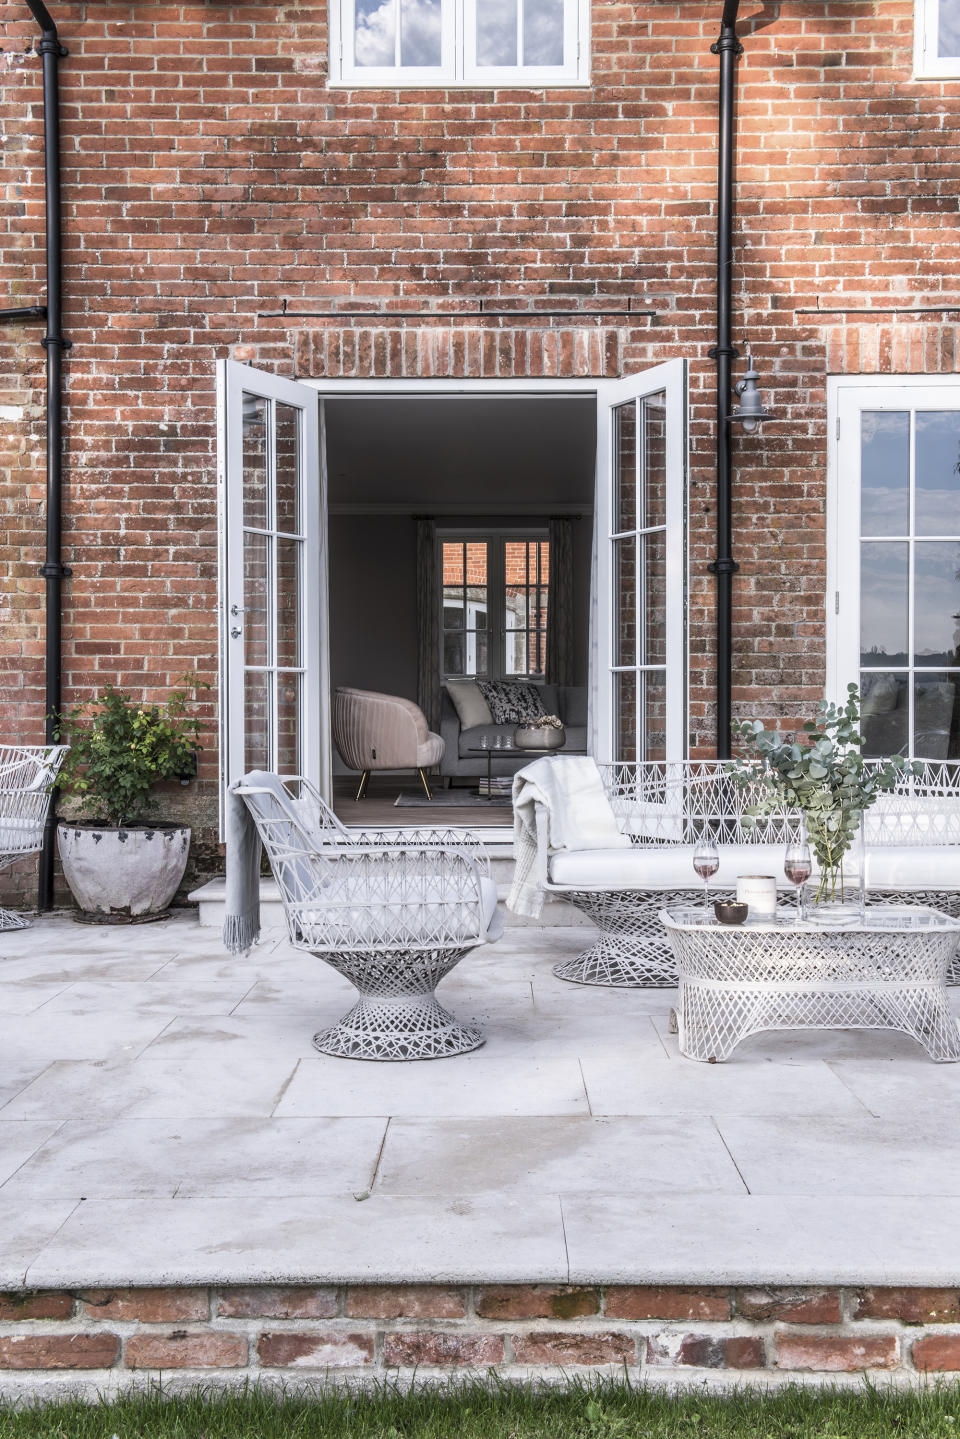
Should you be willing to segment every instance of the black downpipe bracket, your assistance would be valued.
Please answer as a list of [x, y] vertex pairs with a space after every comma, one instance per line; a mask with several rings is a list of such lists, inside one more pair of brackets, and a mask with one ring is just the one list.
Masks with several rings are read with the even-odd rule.
[[739, 568], [732, 556], [732, 512], [731, 505], [732, 471], [730, 425], [732, 361], [740, 355], [731, 343], [732, 237], [734, 138], [734, 99], [737, 57], [743, 52], [735, 31], [740, 0], [724, 0], [721, 34], [710, 50], [720, 58], [718, 135], [717, 284], [717, 342], [708, 353], [716, 362], [716, 465], [717, 475], [716, 558], [708, 568], [717, 576], [717, 613], [716, 750], [718, 759], [730, 759], [732, 708], [732, 602], [733, 576]]
[[[62, 579], [70, 574], [62, 564], [62, 364], [64, 351], [71, 347], [62, 332], [62, 235], [60, 163], [59, 60], [69, 52], [61, 45], [55, 24], [42, 0], [26, 0], [42, 32], [38, 50], [42, 58], [43, 88], [46, 258], [46, 332], [41, 341], [46, 353], [46, 536], [45, 561], [41, 571], [46, 583], [45, 616], [45, 742], [53, 743], [62, 706]], [[53, 877], [55, 816], [50, 806], [39, 865], [38, 908], [42, 911], [53, 908]]]

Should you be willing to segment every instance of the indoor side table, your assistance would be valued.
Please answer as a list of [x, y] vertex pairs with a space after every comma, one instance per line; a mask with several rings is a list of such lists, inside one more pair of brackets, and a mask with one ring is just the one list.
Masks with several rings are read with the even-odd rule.
[[495, 799], [501, 796], [492, 794], [492, 761], [496, 756], [501, 758], [521, 756], [533, 758], [547, 756], [551, 757], [565, 754], [583, 756], [587, 751], [580, 749], [568, 749], [562, 746], [558, 748], [543, 748], [521, 747], [514, 744], [509, 745], [469, 747], [468, 753], [478, 755], [487, 755], [486, 795], [484, 796], [482, 781], [479, 790], [479, 795], [488, 799]]
[[855, 907], [842, 925], [799, 920], [793, 911], [780, 910], [774, 920], [726, 927], [698, 908], [671, 909], [660, 912], [677, 962], [679, 981], [677, 1016], [680, 1052], [690, 1058], [711, 1062], [724, 1061], [744, 1038], [762, 1031], [813, 1028], [895, 1029], [913, 1036], [936, 1062], [960, 1061], [960, 1034], [950, 1010], [945, 986], [947, 967], [956, 949], [960, 920], [927, 907], [869, 906], [862, 921]]

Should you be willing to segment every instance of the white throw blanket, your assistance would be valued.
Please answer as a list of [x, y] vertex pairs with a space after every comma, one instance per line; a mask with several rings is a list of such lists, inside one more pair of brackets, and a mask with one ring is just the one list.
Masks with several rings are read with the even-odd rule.
[[619, 830], [595, 761], [590, 756], [559, 756], [537, 759], [514, 776], [513, 790], [515, 871], [507, 907], [515, 913], [535, 918], [542, 912], [548, 855], [538, 853], [536, 806], [542, 804], [548, 815], [548, 851], [630, 847], [630, 839]]

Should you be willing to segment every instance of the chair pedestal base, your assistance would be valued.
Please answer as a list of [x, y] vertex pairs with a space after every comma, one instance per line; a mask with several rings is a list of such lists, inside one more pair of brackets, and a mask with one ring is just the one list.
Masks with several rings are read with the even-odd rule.
[[466, 1053], [485, 1043], [482, 1033], [473, 1027], [462, 1025], [438, 1003], [433, 994], [385, 998], [363, 996], [339, 1023], [315, 1035], [313, 1045], [323, 1053], [338, 1057], [367, 1060], [396, 1061], [435, 1059]]
[[689, 906], [702, 900], [702, 890], [685, 889], [666, 891], [552, 891], [556, 896], [574, 905], [597, 925], [600, 932], [594, 946], [570, 961], [554, 967], [554, 974], [560, 979], [579, 984], [629, 988], [668, 988], [677, 984], [676, 963], [665, 931], [658, 918], [661, 909], [677, 906]]
[[19, 930], [30, 927], [30, 920], [16, 912], [4, 909], [0, 909], [0, 932]]
[[441, 979], [453, 969], [467, 951], [462, 948], [441, 948], [423, 950], [324, 952], [320, 955], [359, 990], [358, 1002], [337, 1024], [315, 1035], [313, 1045], [323, 1053], [346, 1058], [387, 1061], [434, 1059], [470, 1052], [485, 1042], [481, 1031], [459, 1023], [436, 999], [435, 990]]

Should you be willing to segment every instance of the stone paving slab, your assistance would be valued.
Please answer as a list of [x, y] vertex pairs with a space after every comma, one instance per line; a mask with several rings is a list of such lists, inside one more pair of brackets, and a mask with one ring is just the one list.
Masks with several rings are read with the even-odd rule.
[[561, 983], [551, 969], [584, 948], [584, 932], [569, 928], [508, 930], [500, 943], [474, 952], [442, 985], [441, 998], [460, 1018], [479, 1022], [488, 1042], [474, 1054], [423, 1064], [380, 1064], [331, 1059], [314, 1051], [311, 1037], [350, 1006], [352, 988], [320, 962], [272, 936], [239, 962], [225, 956], [217, 936], [185, 912], [161, 924], [130, 929], [83, 927], [58, 914], [0, 940], [0, 1285], [327, 1282], [945, 1284], [959, 1283], [960, 1065], [935, 1065], [905, 1036], [882, 1033], [824, 1032], [755, 1036], [723, 1066], [683, 1060], [669, 1026], [672, 990], [616, 991]]

